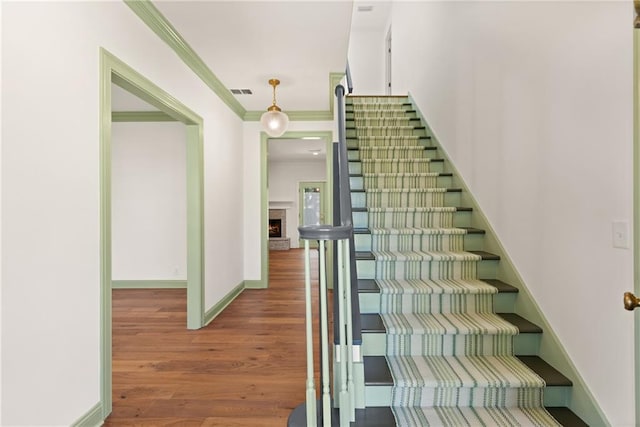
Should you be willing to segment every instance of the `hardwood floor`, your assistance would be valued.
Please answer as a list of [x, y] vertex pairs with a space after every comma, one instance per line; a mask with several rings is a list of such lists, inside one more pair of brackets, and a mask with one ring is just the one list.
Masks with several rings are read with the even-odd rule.
[[[113, 412], [105, 422], [105, 426], [174, 426], [285, 427], [290, 411], [305, 400], [304, 251], [294, 249], [289, 251], [270, 251], [270, 288], [263, 290], [246, 290], [206, 327], [196, 331], [186, 330], [186, 290], [113, 290]], [[317, 253], [313, 250], [315, 266]], [[313, 265], [311, 271], [316, 272], [318, 268]]]

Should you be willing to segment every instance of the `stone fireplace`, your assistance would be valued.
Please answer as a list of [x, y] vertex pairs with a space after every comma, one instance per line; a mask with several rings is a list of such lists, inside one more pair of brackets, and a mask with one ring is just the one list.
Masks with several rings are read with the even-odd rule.
[[269, 250], [290, 250], [290, 239], [286, 235], [286, 209], [269, 209], [269, 222], [268, 226], [269, 238]]

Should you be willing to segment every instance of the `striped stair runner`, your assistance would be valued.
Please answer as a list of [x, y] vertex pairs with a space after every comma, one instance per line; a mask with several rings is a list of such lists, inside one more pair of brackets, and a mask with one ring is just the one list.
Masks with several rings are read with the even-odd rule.
[[352, 97], [355, 131], [361, 163], [372, 252], [375, 257], [375, 279], [381, 291], [380, 312], [387, 331], [386, 358], [393, 377], [392, 408], [398, 426], [558, 426], [557, 422], [543, 407], [543, 380], [513, 355], [513, 339], [518, 329], [494, 313], [493, 298], [496, 288], [478, 279], [477, 271], [481, 256], [464, 251], [464, 237], [467, 231], [453, 226], [454, 207], [444, 206], [446, 189], [436, 187], [439, 174], [431, 171], [431, 163], [424, 146], [414, 132], [415, 127], [403, 108], [406, 98]]

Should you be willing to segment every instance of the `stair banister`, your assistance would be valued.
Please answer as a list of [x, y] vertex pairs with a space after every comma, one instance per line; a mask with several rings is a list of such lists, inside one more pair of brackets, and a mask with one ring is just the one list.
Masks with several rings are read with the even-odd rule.
[[[355, 420], [356, 392], [354, 382], [354, 341], [358, 346], [362, 343], [357, 292], [357, 279], [355, 259], [355, 251], [346, 141], [346, 128], [344, 102], [345, 88], [341, 85], [336, 87], [339, 138], [334, 150], [334, 181], [334, 225], [299, 226], [300, 237], [305, 243], [305, 313], [307, 365], [306, 396], [306, 426], [311, 427], [317, 426], [317, 416], [316, 387], [314, 379], [314, 365], [310, 260], [310, 241], [318, 241], [319, 252], [320, 341], [321, 387], [320, 399], [323, 427], [331, 427], [332, 406], [340, 407], [340, 427], [347, 427]], [[334, 398], [332, 403], [330, 391], [328, 321], [327, 317], [326, 244], [329, 240], [334, 242], [334, 340], [335, 347], [334, 377]]]

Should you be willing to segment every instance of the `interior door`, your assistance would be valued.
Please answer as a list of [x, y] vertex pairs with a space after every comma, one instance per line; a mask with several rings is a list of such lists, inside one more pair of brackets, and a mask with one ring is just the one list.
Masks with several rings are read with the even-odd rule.
[[[315, 225], [325, 224], [325, 192], [326, 182], [317, 181], [315, 182], [299, 182], [299, 222], [300, 226]], [[304, 241], [300, 241], [300, 247], [304, 245]], [[312, 246], [317, 245], [317, 242], [311, 242]]]

